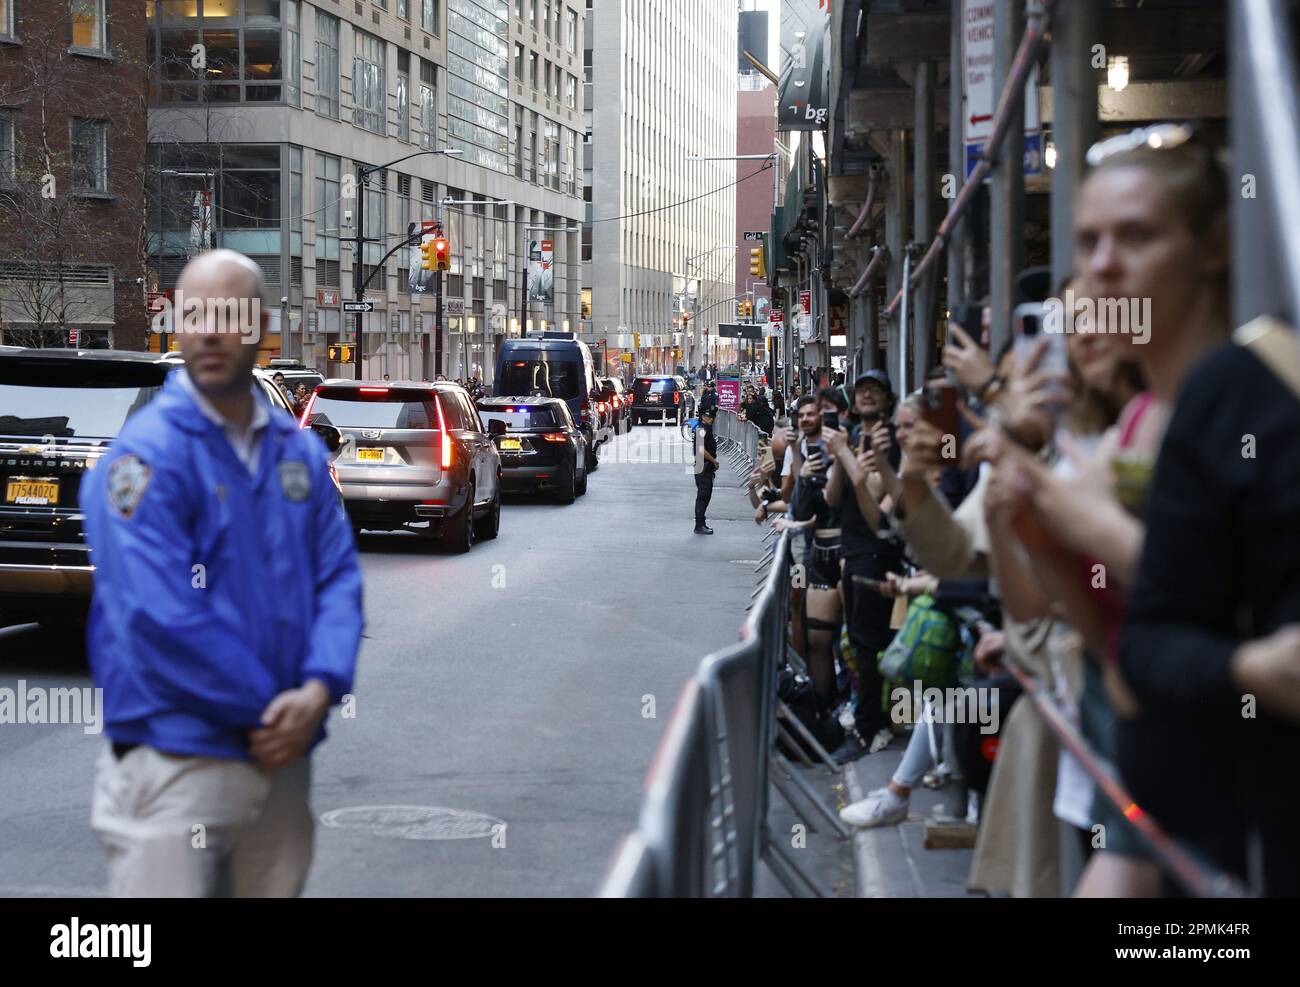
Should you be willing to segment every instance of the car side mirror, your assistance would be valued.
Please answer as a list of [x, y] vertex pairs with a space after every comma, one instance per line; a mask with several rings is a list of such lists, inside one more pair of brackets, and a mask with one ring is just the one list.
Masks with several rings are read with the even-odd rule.
[[493, 419], [488, 421], [487, 432], [490, 437], [497, 437], [506, 434], [507, 428], [505, 421], [497, 419]]
[[323, 442], [329, 452], [333, 453], [338, 451], [343, 445], [343, 435], [337, 427], [324, 423], [312, 423], [309, 427]]

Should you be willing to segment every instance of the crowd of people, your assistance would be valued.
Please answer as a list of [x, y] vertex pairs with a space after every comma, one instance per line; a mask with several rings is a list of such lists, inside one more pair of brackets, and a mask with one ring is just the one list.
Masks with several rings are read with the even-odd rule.
[[[960, 776], [976, 795], [969, 819], [979, 822], [969, 886], [995, 895], [1136, 897], [1187, 893], [1132, 820], [1144, 813], [1208, 874], [1226, 874], [1256, 894], [1300, 894], [1300, 859], [1289, 833], [1300, 789], [1288, 771], [1300, 753], [1300, 528], [1300, 395], [1295, 376], [1275, 371], [1262, 328], [1229, 333], [1226, 179], [1214, 150], [1196, 141], [1160, 148], [1122, 140], [1100, 145], [1076, 203], [1074, 272], [1055, 286], [1039, 271], [1021, 277], [1020, 302], [1065, 298], [1149, 302], [1149, 322], [1139, 334], [1107, 303], [1082, 307], [1054, 362], [1052, 338], [1026, 334], [989, 353], [989, 307], [972, 303], [977, 319], [950, 323], [941, 364], [924, 388], [900, 398], [885, 371], [868, 370], [851, 383], [788, 396], [788, 418], [778, 402], [772, 435], [748, 484], [756, 520], [792, 529], [791, 640], [807, 671], [810, 727], [841, 764], [907, 743], [890, 783], [841, 810], [845, 821], [859, 828], [900, 824], [916, 787]], [[1091, 760], [1119, 782], [1134, 804], [1117, 806], [1049, 728], [1012, 668], [1034, 680], [1085, 740]], [[899, 685], [970, 692], [969, 709], [996, 709], [996, 749], [986, 742], [989, 723], [954, 723], [942, 709], [897, 701]], [[1080, 873], [1061, 868], [1063, 840], [1076, 841]], [[940, 731], [916, 728], [927, 717], [944, 723]]]

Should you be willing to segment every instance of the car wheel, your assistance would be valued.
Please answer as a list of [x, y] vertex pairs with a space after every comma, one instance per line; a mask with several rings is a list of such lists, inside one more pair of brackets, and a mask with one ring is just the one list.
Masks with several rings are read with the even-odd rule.
[[576, 461], [569, 464], [558, 483], [557, 497], [560, 503], [567, 505], [574, 503], [576, 495]]
[[499, 533], [501, 506], [501, 494], [499, 486], [496, 495], [486, 515], [478, 521], [476, 533], [478, 540], [490, 540], [496, 538]]
[[475, 529], [473, 515], [472, 492], [475, 486], [471, 477], [470, 486], [470, 494], [465, 505], [460, 512], [446, 520], [443, 539], [447, 548], [452, 552], [458, 554], [468, 552], [474, 543]]
[[599, 464], [599, 448], [594, 442], [588, 446], [586, 461], [586, 472], [591, 473], [597, 471]]
[[584, 468], [580, 477], [576, 479], [575, 486], [575, 492], [577, 496], [582, 496], [587, 493], [588, 483], [588, 474]]

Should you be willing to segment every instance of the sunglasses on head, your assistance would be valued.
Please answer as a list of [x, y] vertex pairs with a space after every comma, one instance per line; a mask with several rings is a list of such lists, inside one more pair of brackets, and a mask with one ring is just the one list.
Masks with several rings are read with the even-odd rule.
[[1196, 137], [1196, 130], [1188, 124], [1174, 123], [1161, 123], [1137, 129], [1101, 140], [1093, 144], [1086, 153], [1086, 163], [1091, 167], [1096, 167], [1104, 161], [1116, 155], [1130, 152], [1143, 147], [1160, 150], [1172, 149], [1184, 145]]

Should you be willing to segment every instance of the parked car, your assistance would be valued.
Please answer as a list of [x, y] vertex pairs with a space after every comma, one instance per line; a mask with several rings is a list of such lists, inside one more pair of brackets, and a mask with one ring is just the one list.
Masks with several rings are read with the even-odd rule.
[[680, 426], [684, 420], [693, 416], [695, 401], [692, 393], [682, 378], [670, 375], [646, 375], [635, 378], [632, 388], [632, 421], [639, 423], [651, 420], [658, 420], [665, 423], [673, 422]]
[[573, 421], [566, 402], [557, 398], [519, 397], [500, 396], [481, 399], [477, 404], [481, 419], [491, 428], [494, 423], [503, 423], [505, 431], [494, 436], [502, 467], [502, 484], [505, 489], [520, 489], [532, 491], [553, 490], [561, 502], [568, 504], [587, 491], [588, 476], [586, 468], [587, 438]]
[[301, 419], [306, 427], [334, 426], [343, 439], [334, 456], [345, 504], [355, 530], [412, 530], [440, 536], [453, 551], [466, 552], [477, 538], [490, 539], [498, 535], [501, 503], [501, 467], [498, 453], [464, 388], [452, 382], [382, 382], [328, 380], [317, 388]]
[[611, 413], [611, 427], [616, 434], [624, 434], [631, 426], [631, 397], [618, 377], [611, 378], [599, 378], [598, 385], [601, 391], [603, 401], [609, 406]]
[[265, 368], [257, 368], [265, 371], [269, 377], [273, 379], [275, 374], [279, 373], [283, 376], [285, 384], [291, 395], [294, 393], [298, 384], [304, 384], [309, 392], [314, 391], [316, 387], [324, 381], [324, 374], [313, 368], [307, 368], [300, 360], [293, 358], [272, 358]]
[[[79, 500], [81, 479], [104, 454], [128, 418], [159, 394], [167, 375], [184, 365], [179, 355], [106, 350], [32, 349], [0, 346], [0, 614], [8, 619], [83, 618], [89, 610], [93, 564], [82, 530], [83, 515]], [[292, 417], [294, 413], [266, 370], [254, 369], [255, 381], [273, 408]]]
[[82, 478], [104, 454], [128, 417], [158, 394], [172, 366], [157, 354], [103, 350], [34, 349], [0, 346], [0, 613], [7, 619], [84, 618], [90, 606], [93, 567], [83, 533], [79, 495]]
[[494, 396], [543, 396], [560, 398], [567, 403], [574, 422], [587, 438], [587, 472], [594, 472], [598, 467], [599, 434], [601, 427], [596, 380], [591, 352], [587, 344], [567, 333], [543, 333], [535, 336], [504, 339], [498, 352], [493, 390]]

